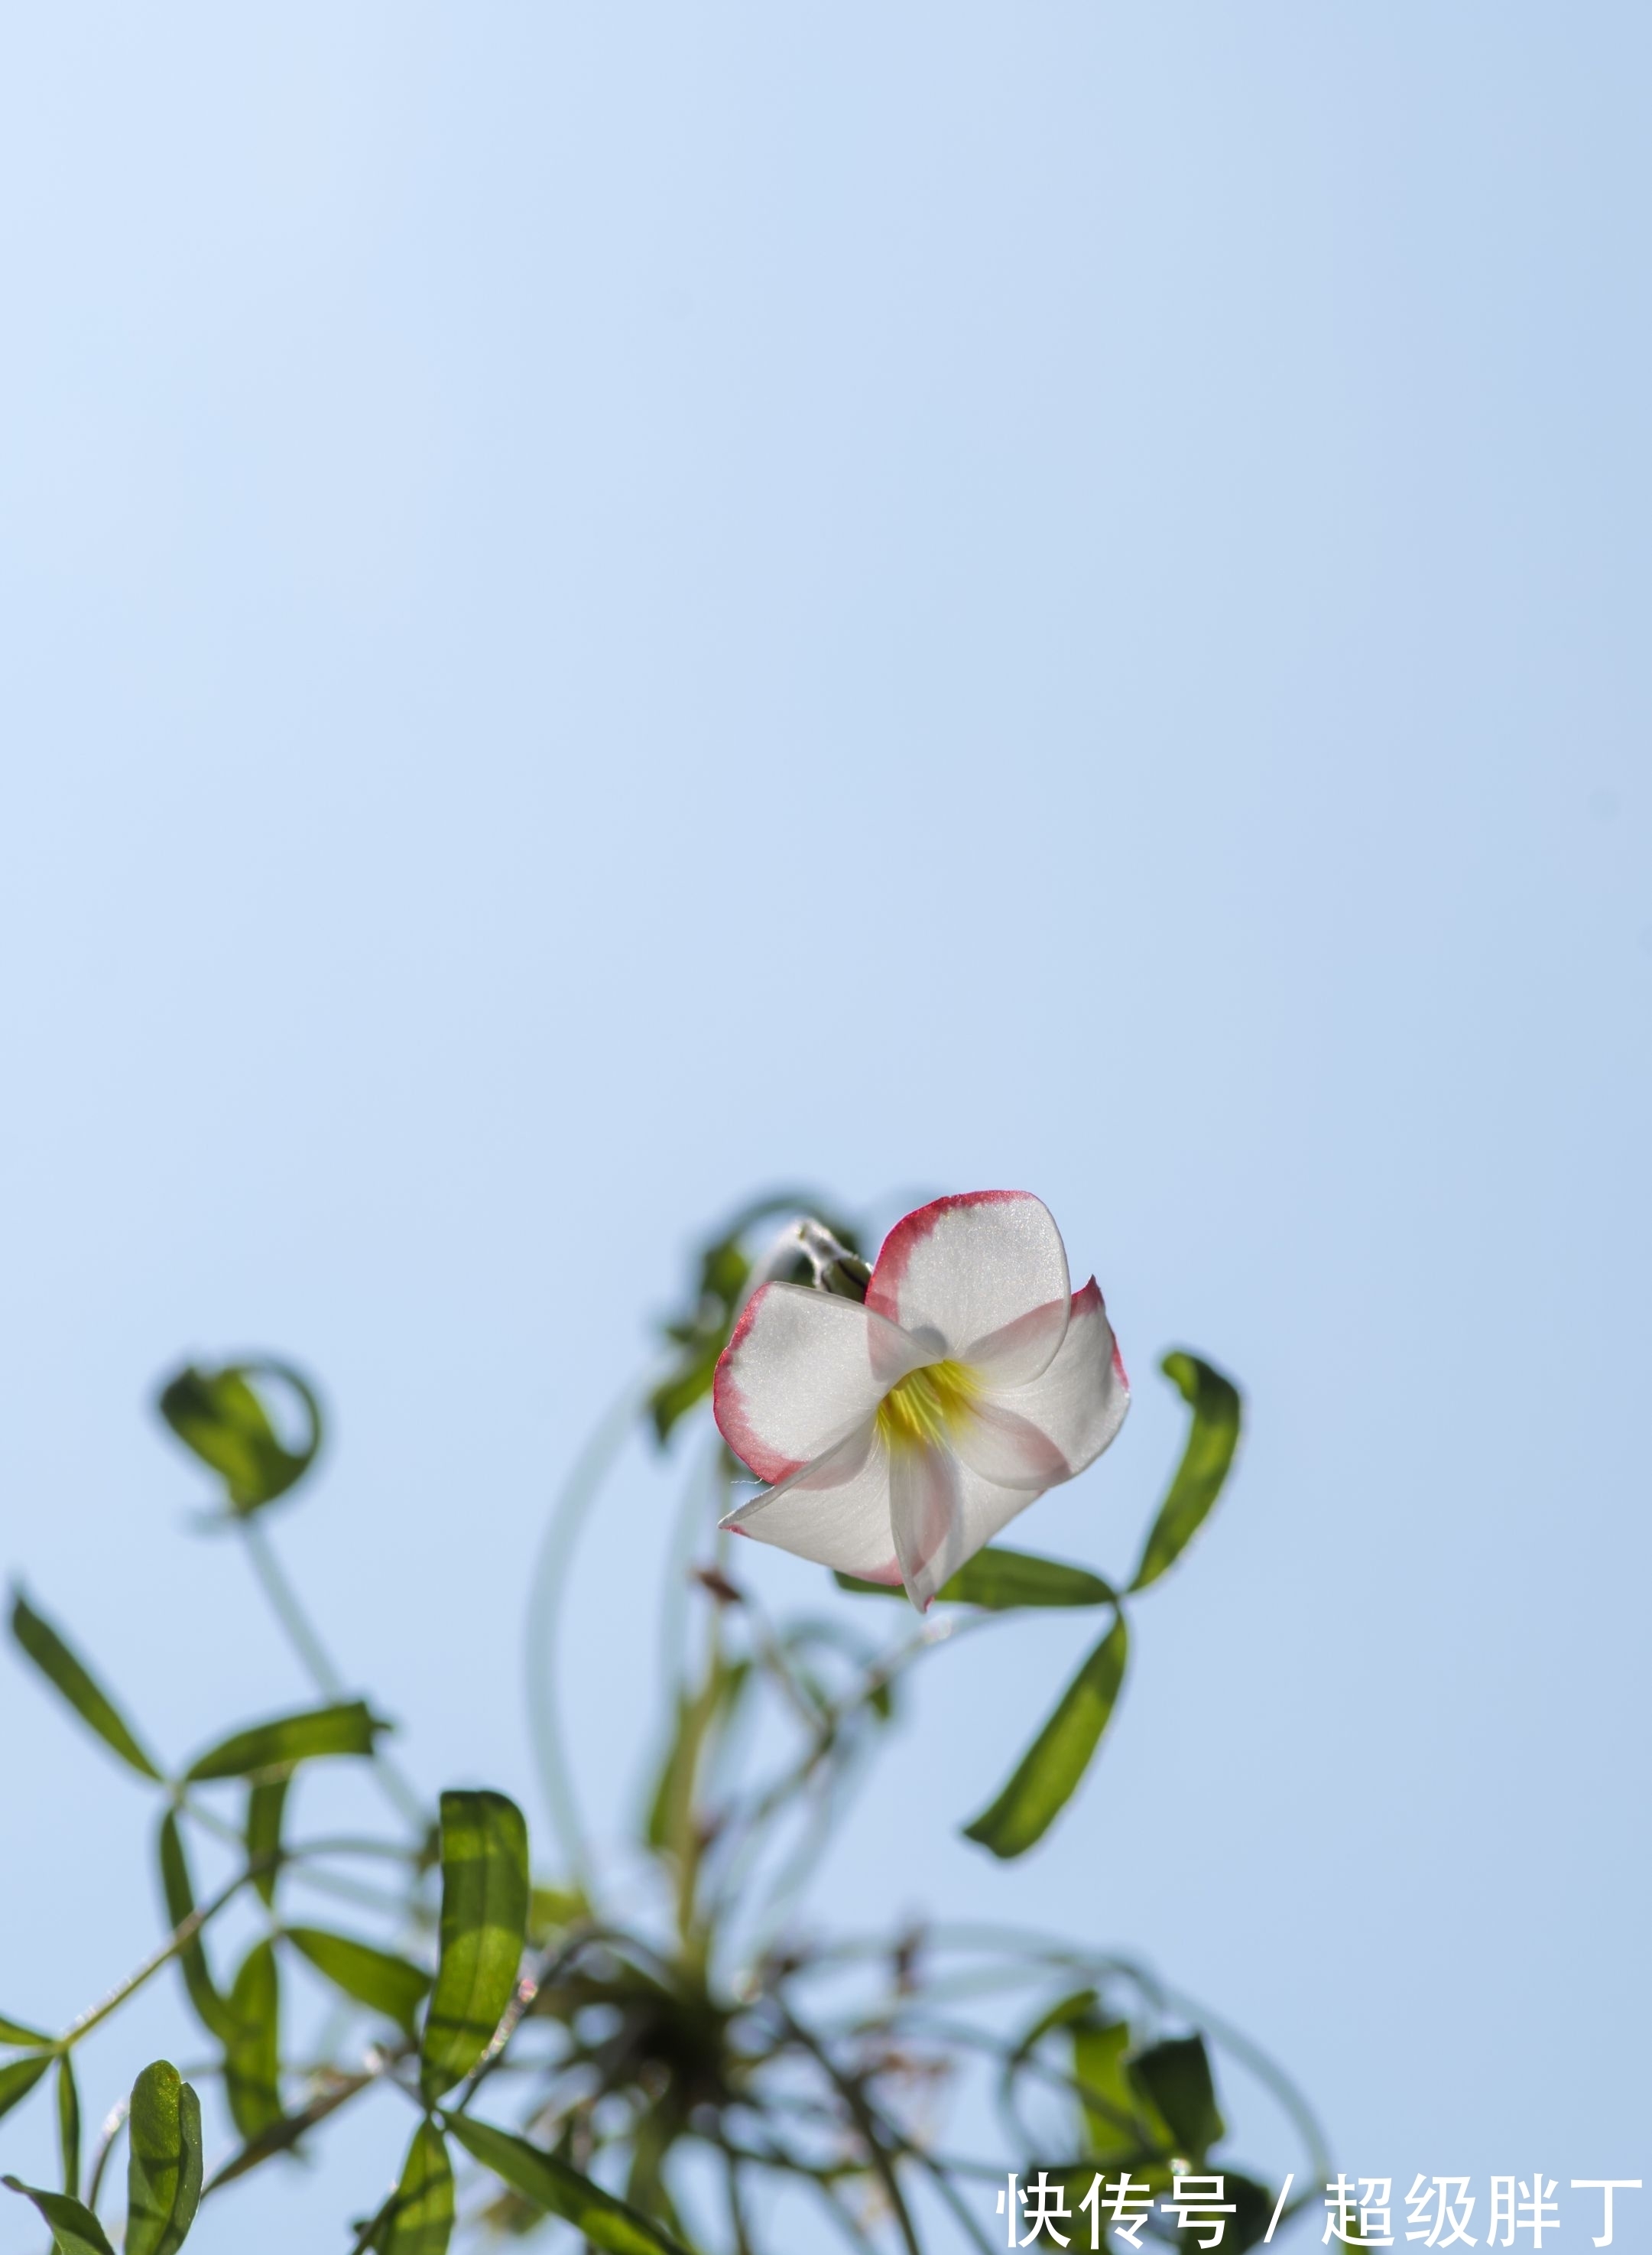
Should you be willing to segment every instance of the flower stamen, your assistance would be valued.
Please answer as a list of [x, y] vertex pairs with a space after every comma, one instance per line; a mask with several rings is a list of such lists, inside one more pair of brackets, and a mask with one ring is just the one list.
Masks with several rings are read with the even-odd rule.
[[909, 1373], [892, 1387], [877, 1408], [877, 1425], [879, 1437], [889, 1450], [947, 1447], [954, 1432], [971, 1417], [980, 1386], [973, 1370], [958, 1361], [944, 1359]]

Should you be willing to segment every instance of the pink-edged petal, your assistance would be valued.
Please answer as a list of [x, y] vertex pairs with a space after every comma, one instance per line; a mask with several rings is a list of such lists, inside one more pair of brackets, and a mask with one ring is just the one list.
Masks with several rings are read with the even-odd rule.
[[718, 1365], [713, 1395], [716, 1421], [730, 1447], [764, 1480], [781, 1481], [826, 1453], [871, 1416], [889, 1387], [928, 1358], [892, 1325], [854, 1300], [808, 1288], [770, 1282], [753, 1295]]
[[1012, 1414], [1045, 1436], [1066, 1463], [1065, 1478], [1079, 1473], [1104, 1451], [1121, 1428], [1130, 1403], [1130, 1388], [1100, 1291], [1093, 1277], [1073, 1298], [1069, 1322], [1059, 1353], [1040, 1377], [1019, 1387], [990, 1390], [979, 1408]]
[[925, 1345], [933, 1355], [973, 1362], [975, 1350], [1003, 1359], [1002, 1383], [1024, 1383], [1039, 1374], [1056, 1355], [1064, 1331], [1070, 1286], [1063, 1243], [1048, 1210], [1031, 1193], [989, 1191], [941, 1198], [902, 1219], [886, 1239], [868, 1289], [866, 1306]]
[[892, 1537], [889, 1459], [871, 1419], [820, 1458], [801, 1468], [783, 1482], [735, 1509], [720, 1522], [725, 1528], [860, 1578], [898, 1584], [901, 1578]]
[[906, 1446], [890, 1451], [890, 1521], [902, 1580], [912, 1603], [921, 1611], [927, 1609], [937, 1591], [962, 1561], [959, 1492], [962, 1468], [950, 1451], [936, 1448]]
[[951, 1434], [952, 1445], [962, 1462], [992, 1483], [1024, 1492], [1028, 1500], [1071, 1477], [1068, 1463], [1054, 1441], [1026, 1416], [1004, 1407], [1001, 1399], [988, 1397], [976, 1401], [970, 1415], [957, 1423]]

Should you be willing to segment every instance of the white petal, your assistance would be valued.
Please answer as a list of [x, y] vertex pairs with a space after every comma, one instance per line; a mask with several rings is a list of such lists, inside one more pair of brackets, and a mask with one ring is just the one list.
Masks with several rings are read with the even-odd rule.
[[866, 1579], [898, 1584], [902, 1578], [892, 1535], [889, 1459], [870, 1419], [827, 1454], [724, 1517], [723, 1526], [830, 1568]]
[[1072, 1476], [1065, 1457], [1051, 1438], [1026, 1416], [1004, 1407], [1000, 1397], [988, 1396], [976, 1401], [969, 1416], [958, 1423], [950, 1436], [953, 1447], [962, 1462], [990, 1482], [1025, 1492], [1028, 1500]]
[[1036, 1498], [1036, 1492], [996, 1483], [944, 1450], [902, 1450], [891, 1454], [891, 1519], [904, 1583], [914, 1603], [922, 1610], [952, 1576]]
[[928, 1358], [887, 1322], [854, 1300], [809, 1288], [771, 1282], [754, 1294], [718, 1366], [714, 1387], [715, 1418], [731, 1448], [763, 1479], [780, 1482], [823, 1455], [870, 1417], [892, 1384]]
[[920, 1611], [928, 1608], [938, 1588], [962, 1564], [960, 1486], [962, 1467], [948, 1450], [905, 1445], [890, 1453], [891, 1527], [900, 1571], [909, 1598]]
[[919, 1339], [934, 1354], [973, 1362], [977, 1352], [995, 1366], [1001, 1383], [1025, 1383], [1049, 1366], [1064, 1334], [1070, 1288], [1064, 1247], [1054, 1222], [1041, 1202], [1026, 1192], [990, 1191], [941, 1198], [904, 1218], [886, 1238], [868, 1289], [866, 1306]]
[[1042, 1304], [970, 1346], [967, 1360], [984, 1380], [994, 1387], [1010, 1387], [1021, 1385], [1039, 1376], [1048, 1366], [1061, 1345], [1069, 1317], [1070, 1303], [1066, 1296]]
[[1045, 1435], [1066, 1462], [1068, 1478], [1080, 1472], [1102, 1452], [1120, 1430], [1130, 1404], [1129, 1386], [1099, 1289], [1094, 1278], [1072, 1299], [1071, 1317], [1059, 1353], [1043, 1374], [1029, 1384], [1006, 1389], [991, 1388], [981, 1407], [1012, 1413]]

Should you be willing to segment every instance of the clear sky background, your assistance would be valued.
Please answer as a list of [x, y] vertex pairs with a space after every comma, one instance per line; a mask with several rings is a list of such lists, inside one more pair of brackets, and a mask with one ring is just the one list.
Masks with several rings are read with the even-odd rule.
[[[230, 1550], [182, 1531], [202, 1486], [148, 1418], [151, 1380], [181, 1356], [268, 1345], [320, 1374], [338, 1444], [281, 1537], [332, 1638], [397, 1717], [416, 1774], [534, 1791], [519, 1689], [524, 1578], [555, 1480], [675, 1292], [691, 1240], [749, 1190], [799, 1177], [866, 1203], [906, 1188], [1032, 1187], [1109, 1296], [1139, 1397], [1116, 1451], [1018, 1530], [1028, 1545], [1117, 1569], [1131, 1556], [1181, 1430], [1155, 1359], [1186, 1342], [1236, 1372], [1253, 1411], [1242, 1471], [1200, 1549], [1141, 1612], [1138, 1664], [1104, 1766], [1037, 1857], [1002, 1869], [956, 1837], [1082, 1647], [1083, 1628], [1011, 1627], [938, 1661], [889, 1773], [821, 1874], [822, 1912], [853, 1922], [923, 1904], [1132, 1944], [1291, 2065], [1354, 2170], [1651, 2176], [1645, 1921], [1652, 791], [1648, 751], [1652, 18], [1640, 3], [972, 4], [429, 7], [14, 8], [0, 44], [0, 1521], [4, 1552], [174, 1753], [300, 1689]], [[0, 2011], [61, 2023], [144, 1953], [155, 1934], [145, 1802], [10, 1661], [0, 1668]], [[583, 1776], [611, 1825], [646, 1702], [669, 1488], [639, 1450], [594, 1531], [578, 1642]], [[204, 2213], [202, 2255], [322, 2249], [377, 2196], [404, 2124], [388, 2109], [277, 2185]], [[94, 2053], [97, 2112], [154, 2045], [188, 2043], [171, 1996]], [[0, 2128], [0, 2163], [46, 2167], [40, 2106]], [[776, 1598], [814, 1593], [813, 1569], [764, 1561]], [[0, 2250], [37, 2252], [8, 2203]]]

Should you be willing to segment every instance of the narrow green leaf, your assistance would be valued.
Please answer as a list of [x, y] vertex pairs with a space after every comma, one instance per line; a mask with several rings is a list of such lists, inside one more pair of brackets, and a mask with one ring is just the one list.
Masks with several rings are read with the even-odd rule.
[[50, 2044], [52, 2040], [48, 2034], [7, 2019], [0, 2018], [0, 2044], [32, 2046]]
[[1110, 1720], [1126, 1667], [1129, 1647], [1128, 1631], [1123, 1614], [1089, 1654], [998, 1799], [965, 1830], [965, 1834], [1005, 1860], [1022, 1854], [1038, 1841], [1074, 1792]]
[[71, 2195], [79, 2195], [80, 2167], [81, 2126], [79, 2096], [70, 2053], [65, 2052], [59, 2057], [56, 2094], [60, 2148], [64, 2190]]
[[1160, 1366], [1192, 1409], [1192, 1421], [1183, 1458], [1149, 1535], [1130, 1589], [1142, 1590], [1156, 1581], [1181, 1554], [1215, 1503], [1230, 1469], [1242, 1429], [1242, 1401], [1238, 1390], [1224, 1374], [1189, 1352], [1177, 1351], [1166, 1355]]
[[15, 1640], [74, 1710], [117, 1755], [144, 1777], [159, 1782], [163, 1775], [108, 1696], [54, 1628], [30, 1606], [20, 1591], [15, 1592], [10, 1624]]
[[4, 2116], [24, 2099], [46, 2073], [55, 2055], [48, 2051], [10, 2061], [0, 2068], [0, 2116]]
[[251, 2142], [282, 2120], [284, 2115], [279, 2087], [279, 1982], [274, 1948], [267, 1939], [252, 1946], [237, 1973], [228, 1999], [234, 2027], [225, 2043], [226, 2095], [233, 2119], [242, 2138]]
[[284, 1774], [255, 1781], [249, 1788], [244, 1834], [248, 1864], [264, 1865], [256, 1874], [254, 1884], [265, 1905], [273, 1905], [278, 1872], [284, 1808], [291, 1777]]
[[1127, 2023], [1101, 2023], [1092, 2015], [1078, 2022], [1073, 2029], [1073, 2069], [1085, 2122], [1085, 2157], [1102, 2162], [1138, 2153], [1152, 2141], [1144, 2132], [1136, 2094], [1124, 2065], [1130, 2040]]
[[410, 1961], [357, 1940], [322, 1929], [301, 1926], [284, 1928], [285, 1937], [313, 1966], [347, 1996], [392, 2020], [412, 2034], [418, 2009], [431, 1985], [430, 1975]]
[[496, 2029], [518, 1980], [530, 1895], [526, 1828], [520, 1810], [506, 1796], [489, 1791], [444, 1792], [441, 1800], [441, 1855], [443, 1875], [439, 1965], [424, 2027], [420, 2085], [429, 2104], [475, 2068]]
[[650, 1849], [680, 1855], [685, 1847], [697, 1782], [709, 1741], [720, 1717], [735, 1707], [750, 1675], [749, 1663], [743, 1661], [730, 1664], [719, 1661], [709, 1669], [705, 1680], [692, 1698], [678, 1698], [677, 1725], [661, 1770], [645, 1826], [645, 1838]]
[[332, 1756], [371, 1756], [376, 1734], [388, 1727], [360, 1701], [298, 1711], [240, 1731], [199, 1757], [186, 1773], [186, 1782], [203, 1782], [244, 1776], [287, 1767], [302, 1760]]
[[1174, 2151], [1198, 2160], [1225, 2135], [1225, 2126], [1216, 2102], [1209, 2060], [1202, 2038], [1198, 2035], [1163, 2041], [1136, 2055], [1126, 2063], [1131, 2082], [1156, 2110], [1168, 2126]]
[[114, 2255], [114, 2251], [95, 2215], [74, 2196], [31, 2188], [9, 2174], [0, 2180], [9, 2188], [31, 2201], [52, 2230], [57, 2255]]
[[[966, 1563], [937, 1592], [935, 1602], [969, 1604], [990, 1612], [1029, 1608], [1082, 1608], [1116, 1603], [1116, 1593], [1103, 1578], [1087, 1570], [1032, 1555], [989, 1546]], [[902, 1586], [868, 1582], [840, 1572], [834, 1576], [840, 1587], [854, 1594], [873, 1594], [905, 1600]]]
[[452, 2167], [444, 2136], [434, 2122], [425, 2121], [416, 2130], [400, 2179], [392, 2213], [374, 2242], [380, 2255], [446, 2255], [455, 2219], [455, 2196]]
[[[309, 1468], [320, 1447], [324, 1423], [318, 1399], [306, 1380], [291, 1366], [266, 1358], [210, 1371], [187, 1366], [165, 1384], [157, 1399], [159, 1413], [178, 1438], [223, 1480], [233, 1511], [245, 1517], [290, 1489]], [[250, 1381], [260, 1379], [275, 1381], [296, 1395], [306, 1420], [306, 1435], [298, 1450], [289, 1449], [279, 1438], [265, 1404]]]
[[494, 2126], [465, 2115], [449, 2117], [446, 2126], [472, 2155], [534, 2205], [573, 2224], [590, 2246], [603, 2251], [603, 2255], [687, 2255], [687, 2251], [662, 2228], [591, 2181], [558, 2157]]
[[[178, 1962], [190, 2001], [203, 2026], [220, 2042], [228, 2042], [234, 2031], [234, 2020], [228, 2001], [220, 1994], [214, 1978], [199, 1934], [178, 1950]], [[196, 1906], [187, 1859], [176, 1813], [169, 1810], [163, 1819], [158, 1836], [158, 1856], [167, 1917], [174, 1928], [181, 1926], [192, 1914]]]
[[130, 2118], [126, 2255], [175, 2255], [189, 2231], [202, 2192], [203, 2159], [200, 2102], [195, 2092], [170, 2062], [159, 2060], [143, 2070], [133, 2087]]

